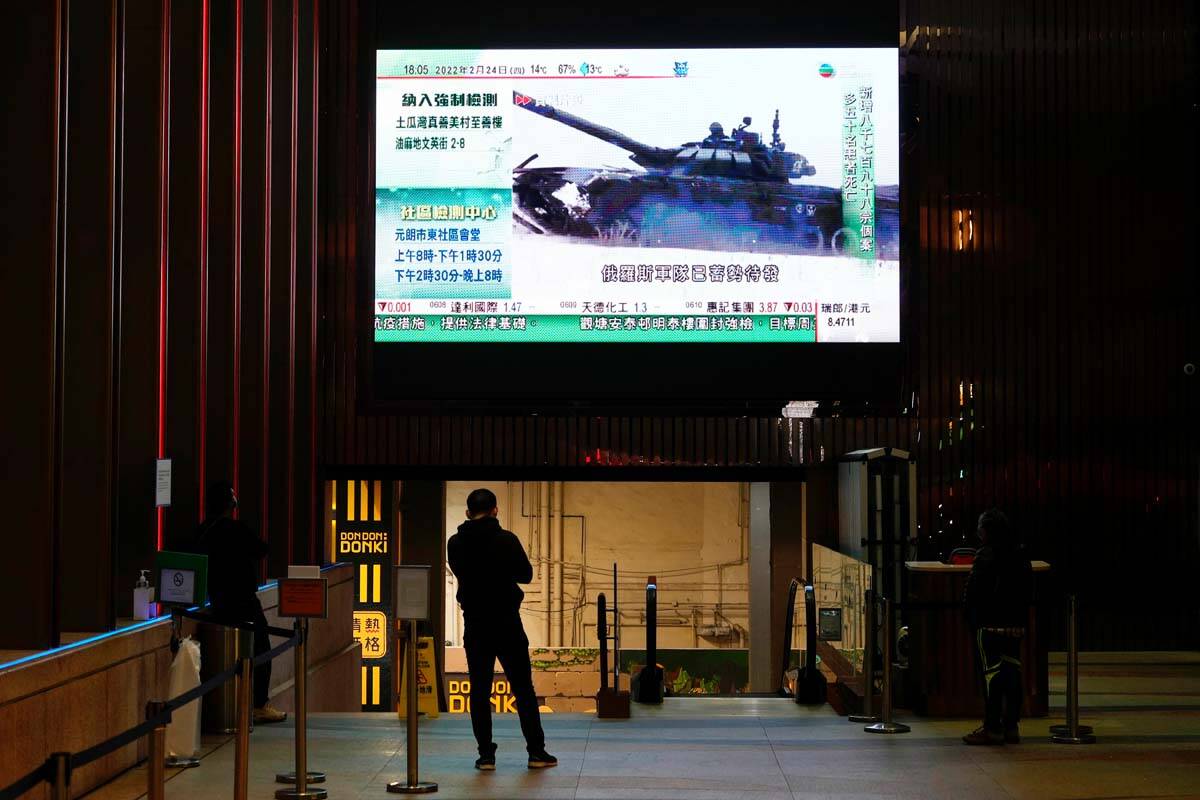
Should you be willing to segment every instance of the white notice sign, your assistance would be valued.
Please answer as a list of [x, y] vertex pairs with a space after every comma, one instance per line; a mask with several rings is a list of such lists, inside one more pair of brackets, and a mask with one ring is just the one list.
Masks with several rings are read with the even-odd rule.
[[195, 580], [195, 572], [192, 570], [165, 568], [161, 571], [160, 580], [160, 586], [158, 587], [159, 601], [165, 603], [183, 603], [190, 604], [194, 602]]
[[397, 619], [408, 620], [427, 620], [429, 616], [430, 566], [401, 565], [396, 567], [396, 604], [395, 615]]
[[157, 459], [155, 477], [155, 507], [171, 506], [171, 459]]

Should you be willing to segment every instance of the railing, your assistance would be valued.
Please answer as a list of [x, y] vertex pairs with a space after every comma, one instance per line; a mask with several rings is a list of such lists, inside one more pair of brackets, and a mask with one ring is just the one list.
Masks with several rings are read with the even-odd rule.
[[[72, 772], [146, 736], [148, 747], [147, 792], [148, 800], [160, 800], [164, 797], [165, 731], [175, 711], [202, 698], [231, 680], [238, 679], [238, 712], [235, 759], [234, 800], [245, 800], [247, 791], [251, 690], [253, 667], [265, 663], [294, 648], [301, 648], [306, 638], [306, 630], [298, 620], [293, 629], [266, 627], [270, 635], [289, 638], [281, 644], [258, 656], [242, 655], [236, 665], [212, 677], [194, 688], [166, 701], [147, 702], [145, 722], [77, 753], [61, 752], [51, 753], [44, 763], [0, 791], [0, 800], [14, 800], [44, 782], [50, 783], [52, 800], [67, 800]], [[178, 610], [173, 615], [208, 623], [236, 629], [244, 640], [238, 651], [243, 654], [251, 652], [249, 637], [259, 627], [249, 623], [230, 623], [202, 613]], [[297, 681], [297, 714], [305, 703]], [[306, 735], [299, 720], [295, 731], [299, 741]], [[303, 770], [305, 765], [297, 764], [297, 770]], [[298, 755], [304, 747], [298, 743]]]

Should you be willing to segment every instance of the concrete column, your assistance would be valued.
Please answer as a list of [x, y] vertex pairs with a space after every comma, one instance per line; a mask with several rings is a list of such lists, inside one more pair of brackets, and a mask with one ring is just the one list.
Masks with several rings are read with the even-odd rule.
[[749, 620], [750, 624], [749, 676], [751, 692], [769, 692], [779, 687], [771, 685], [771, 588], [772, 584], [771, 561], [770, 484], [764, 482], [750, 484]]
[[538, 484], [539, 509], [538, 526], [540, 541], [540, 555], [542, 562], [540, 566], [542, 581], [542, 604], [544, 611], [544, 631], [543, 646], [552, 647], [552, 613], [553, 609], [551, 571], [553, 555], [551, 548], [550, 504], [551, 482], [543, 481]]

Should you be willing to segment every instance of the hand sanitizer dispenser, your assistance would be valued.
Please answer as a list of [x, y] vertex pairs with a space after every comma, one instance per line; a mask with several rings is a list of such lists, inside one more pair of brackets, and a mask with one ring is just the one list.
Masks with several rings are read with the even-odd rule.
[[135, 620], [147, 620], [151, 618], [151, 606], [154, 596], [154, 589], [150, 586], [147, 576], [149, 570], [141, 570], [140, 576], [135, 586], [133, 605], [133, 616]]

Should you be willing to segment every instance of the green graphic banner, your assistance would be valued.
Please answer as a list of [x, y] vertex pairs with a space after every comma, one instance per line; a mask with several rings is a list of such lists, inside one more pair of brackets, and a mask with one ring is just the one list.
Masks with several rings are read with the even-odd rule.
[[375, 317], [375, 340], [381, 342], [630, 342], [817, 342], [816, 319], [814, 315], [544, 315], [415, 315], [380, 315]]

